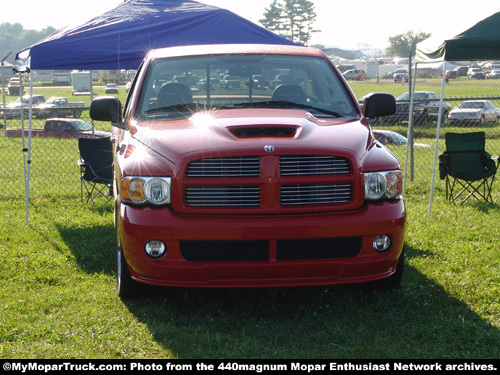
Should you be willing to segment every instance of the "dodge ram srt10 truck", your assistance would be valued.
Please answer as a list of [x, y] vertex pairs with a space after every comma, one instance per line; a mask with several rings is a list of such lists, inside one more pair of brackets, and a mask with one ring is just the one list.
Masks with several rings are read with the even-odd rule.
[[[306, 47], [262, 45], [214, 45], [210, 46], [176, 47], [150, 51], [142, 62], [123, 108], [117, 97], [97, 97], [90, 106], [90, 115], [96, 121], [111, 121], [114, 126], [114, 195], [118, 293], [122, 297], [134, 297], [142, 283], [173, 287], [271, 287], [327, 285], [378, 281], [395, 287], [400, 284], [404, 262], [403, 248], [406, 212], [401, 194], [403, 177], [397, 158], [374, 138], [368, 119], [392, 114], [395, 110], [395, 97], [381, 92], [369, 96], [361, 109], [342, 75], [322, 51]], [[228, 75], [240, 84], [222, 88], [219, 81]], [[276, 75], [287, 75], [287, 82], [274, 84]], [[255, 76], [264, 77], [268, 85], [256, 84]]]

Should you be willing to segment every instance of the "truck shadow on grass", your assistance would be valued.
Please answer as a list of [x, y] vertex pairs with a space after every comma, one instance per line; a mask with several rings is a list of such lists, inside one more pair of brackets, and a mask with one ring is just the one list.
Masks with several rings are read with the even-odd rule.
[[[168, 351], [181, 358], [295, 358], [351, 359], [358, 358], [498, 358], [500, 354], [500, 331], [470, 308], [467, 304], [451, 296], [442, 285], [430, 279], [410, 265], [416, 257], [433, 255], [407, 246], [406, 266], [401, 287], [396, 289], [377, 289], [365, 285], [248, 289], [192, 289], [147, 287], [141, 299], [121, 301], [138, 320], [147, 326], [153, 338]], [[112, 225], [99, 228], [58, 228], [82, 269], [89, 273], [115, 273], [113, 244], [106, 239], [105, 248], [87, 247], [83, 243], [98, 232], [112, 239]]]

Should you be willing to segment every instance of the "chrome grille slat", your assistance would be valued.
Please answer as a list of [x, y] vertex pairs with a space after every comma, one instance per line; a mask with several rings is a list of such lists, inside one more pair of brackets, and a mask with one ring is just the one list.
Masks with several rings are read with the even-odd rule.
[[330, 204], [347, 203], [351, 198], [351, 184], [329, 184], [325, 185], [297, 185], [281, 186], [281, 204], [284, 206], [299, 205]]
[[347, 159], [339, 157], [324, 155], [282, 155], [280, 158], [280, 175], [287, 176], [318, 175], [327, 175], [346, 174], [350, 173], [350, 167]]
[[260, 161], [258, 156], [250, 156], [246, 157], [234, 157], [210, 158], [195, 160], [188, 164], [186, 171], [186, 177], [193, 177], [256, 177], [260, 175]]
[[186, 203], [191, 206], [202, 207], [255, 207], [260, 205], [260, 190], [258, 186], [237, 186], [207, 187], [200, 187], [188, 186], [185, 191], [185, 195]]

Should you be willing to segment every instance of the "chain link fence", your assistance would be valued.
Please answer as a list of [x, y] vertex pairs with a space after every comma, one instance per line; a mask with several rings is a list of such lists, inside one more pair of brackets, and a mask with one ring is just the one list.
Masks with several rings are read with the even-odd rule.
[[[112, 129], [109, 123], [95, 122], [89, 118], [89, 106], [92, 99], [101, 95], [115, 95], [124, 103], [127, 93], [127, 84], [133, 77], [134, 72], [112, 71], [72, 72], [68, 71], [33, 71], [31, 84], [29, 75], [15, 75], [4, 72], [2, 83], [2, 94], [0, 126], [0, 180], [2, 184], [0, 191], [0, 199], [25, 198], [27, 178], [29, 172], [30, 195], [34, 197], [57, 196], [79, 197], [81, 193], [78, 141], [78, 136], [94, 136], [101, 132], [111, 133]], [[32, 124], [31, 149], [28, 151], [29, 139], [28, 135], [29, 119], [29, 94], [32, 86]], [[24, 93], [23, 100], [19, 96]]]
[[[433, 176], [441, 93], [443, 96], [443, 104], [441, 114], [441, 123], [437, 145], [437, 155], [442, 154], [446, 149], [444, 138], [446, 133], [464, 133], [484, 131], [486, 135], [486, 151], [495, 156], [500, 155], [500, 63], [488, 61], [483, 62], [429, 63], [417, 63], [417, 69], [409, 72], [408, 61], [381, 60], [367, 62], [359, 61], [349, 65], [344, 62], [337, 62], [337, 66], [346, 66], [351, 69], [343, 72], [359, 101], [362, 102], [365, 95], [372, 92], [387, 92], [396, 96], [397, 110], [395, 115], [378, 119], [371, 124], [376, 137], [392, 151], [400, 160], [405, 172], [407, 186], [417, 184], [425, 191], [420, 198], [429, 200]], [[444, 196], [445, 182], [440, 180], [436, 165], [434, 178], [435, 188], [439, 195]], [[498, 201], [500, 194], [498, 178], [493, 187], [494, 201]], [[411, 84], [415, 84], [413, 108], [410, 107]], [[410, 111], [413, 111], [413, 128], [409, 130]], [[353, 76], [352, 71], [361, 71], [360, 77]], [[414, 146], [407, 147], [407, 141]]]
[[[358, 100], [362, 102], [365, 95], [374, 92], [389, 92], [397, 98], [398, 112], [393, 116], [377, 119], [372, 124], [376, 137], [390, 149], [400, 160], [406, 172], [406, 184], [419, 184], [430, 190], [433, 170], [439, 103], [442, 84], [442, 75], [445, 70], [447, 75], [445, 87], [441, 129], [438, 145], [438, 155], [445, 151], [444, 136], [447, 132], [467, 132], [484, 131], [486, 135], [486, 150], [493, 155], [500, 155], [500, 70], [500, 66], [492, 62], [448, 64], [444, 70], [442, 64], [423, 64], [417, 68], [415, 86], [414, 115], [413, 148], [406, 148], [410, 104], [408, 62], [383, 59], [374, 60], [339, 60], [332, 58], [348, 81]], [[77, 161], [79, 157], [77, 138], [70, 136], [51, 136], [45, 132], [52, 117], [65, 121], [82, 120], [94, 127], [94, 131], [112, 131], [110, 123], [93, 122], [89, 117], [88, 108], [92, 98], [102, 95], [115, 95], [124, 103], [127, 93], [127, 83], [131, 81], [134, 72], [112, 71], [75, 72], [63, 71], [33, 71], [32, 76], [33, 100], [31, 154], [27, 152], [28, 105], [24, 103], [23, 112], [12, 103], [20, 101], [19, 91], [30, 92], [29, 77], [20, 77], [4, 72], [3, 79], [0, 127], [0, 199], [21, 198], [25, 196], [25, 177], [28, 167], [30, 171], [30, 194], [35, 197], [61, 195], [71, 197], [80, 197], [80, 181]], [[444, 189], [444, 184], [436, 173], [436, 189]], [[35, 105], [35, 101], [50, 101], [54, 106]], [[499, 191], [498, 179], [493, 190]]]

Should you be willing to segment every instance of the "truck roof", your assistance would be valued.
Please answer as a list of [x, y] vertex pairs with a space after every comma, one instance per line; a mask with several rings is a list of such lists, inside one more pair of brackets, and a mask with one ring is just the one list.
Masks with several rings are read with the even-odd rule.
[[230, 54], [273, 54], [298, 55], [324, 57], [322, 52], [316, 48], [300, 46], [256, 44], [224, 44], [222, 45], [202, 45], [192, 46], [170, 47], [153, 50], [148, 53], [148, 57], [155, 58], [175, 57], [188, 56]]

